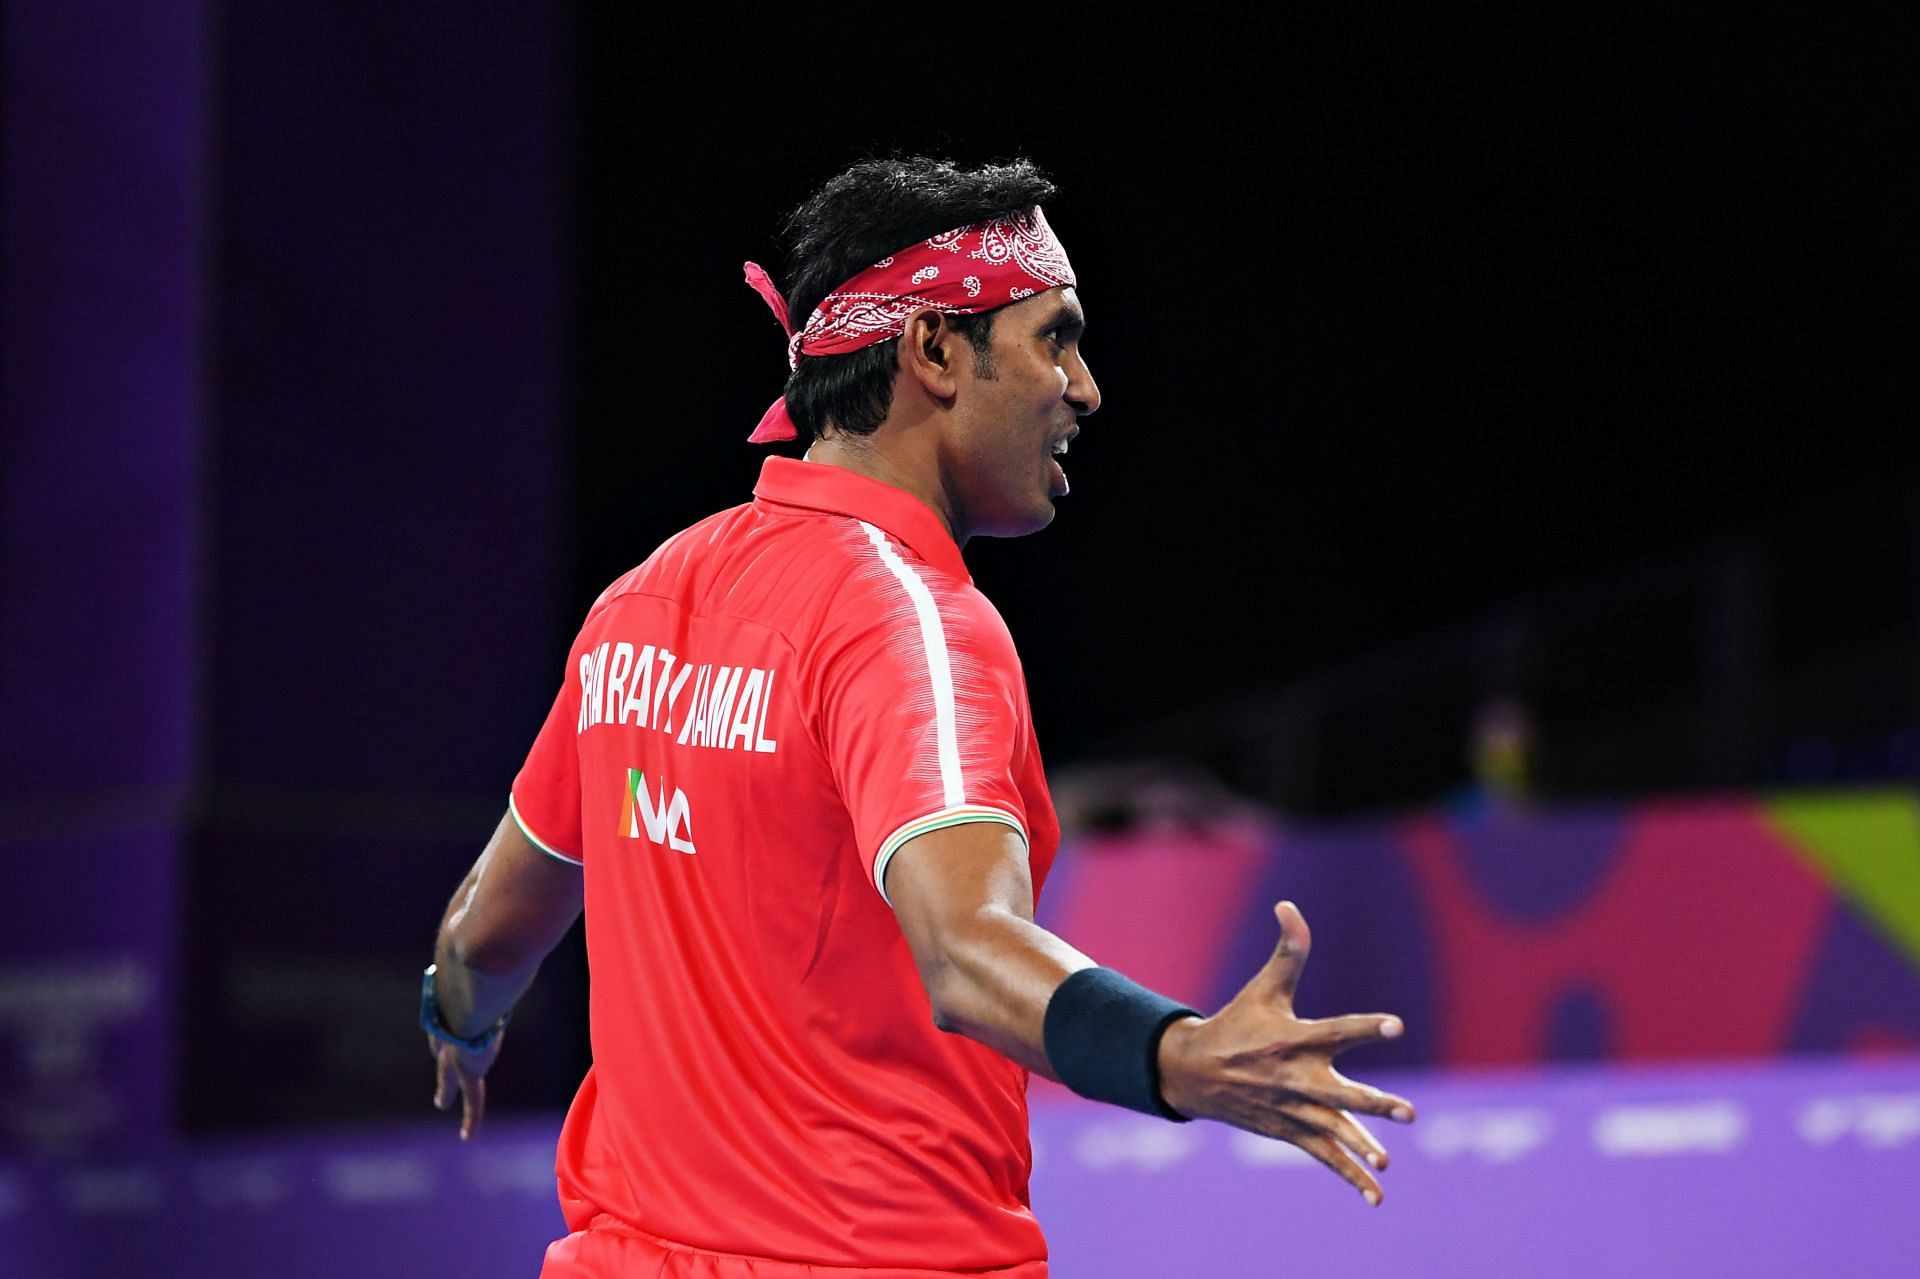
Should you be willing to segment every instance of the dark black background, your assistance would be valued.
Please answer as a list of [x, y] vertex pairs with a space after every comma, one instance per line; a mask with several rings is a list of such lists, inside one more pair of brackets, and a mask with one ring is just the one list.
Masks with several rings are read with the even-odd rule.
[[[1048, 213], [1075, 261], [1091, 323], [1085, 347], [1105, 398], [1069, 458], [1074, 490], [1050, 530], [1019, 542], [975, 541], [968, 558], [1022, 647], [1042, 739], [1054, 764], [1094, 757], [1179, 711], [1288, 681], [1517, 599], [1819, 505], [1911, 509], [1915, 283], [1913, 21], [1895, 6], [1850, 11], [1426, 16], [1257, 29], [1164, 12], [1151, 27], [1017, 10], [933, 13], [911, 31], [814, 25], [805, 47], [748, 23], [722, 44], [617, 5], [587, 8], [582, 23], [572, 530], [575, 609], [671, 531], [748, 495], [762, 451], [743, 439], [782, 384], [781, 335], [739, 276], [743, 258], [775, 264], [779, 218], [825, 176], [868, 150], [898, 147], [972, 161], [1025, 153], [1061, 183]], [[1912, 601], [1914, 582], [1862, 582]]]

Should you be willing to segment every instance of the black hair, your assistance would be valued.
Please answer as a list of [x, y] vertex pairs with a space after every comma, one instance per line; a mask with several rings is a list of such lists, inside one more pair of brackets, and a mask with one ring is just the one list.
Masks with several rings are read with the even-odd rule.
[[[1052, 196], [1056, 186], [1031, 162], [1022, 158], [967, 170], [925, 155], [865, 159], [829, 180], [788, 217], [785, 228], [789, 249], [784, 293], [797, 328], [829, 292], [875, 262], [915, 242], [964, 225], [1029, 211]], [[816, 439], [829, 422], [836, 431], [865, 435], [875, 431], [890, 409], [898, 338], [843, 355], [803, 357], [788, 379], [785, 394], [789, 414], [801, 431]], [[948, 315], [949, 323], [968, 338], [978, 361], [988, 361], [994, 312]]]

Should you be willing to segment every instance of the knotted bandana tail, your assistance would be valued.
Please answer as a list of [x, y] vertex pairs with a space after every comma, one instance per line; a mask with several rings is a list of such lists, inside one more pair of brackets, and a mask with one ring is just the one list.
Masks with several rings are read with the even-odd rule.
[[[787, 303], [765, 270], [756, 263], [749, 261], [744, 264], [745, 280], [764, 300], [791, 341], [792, 329]], [[786, 402], [783, 395], [767, 410], [749, 438], [750, 443], [770, 443], [797, 438], [798, 431], [787, 410]]]
[[745, 280], [765, 301], [781, 325], [784, 334], [790, 338], [793, 331], [786, 301], [764, 269], [752, 261], [744, 263]]

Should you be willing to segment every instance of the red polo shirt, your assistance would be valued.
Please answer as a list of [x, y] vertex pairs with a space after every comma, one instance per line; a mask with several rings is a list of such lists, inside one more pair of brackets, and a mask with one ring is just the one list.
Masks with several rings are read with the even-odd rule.
[[564, 686], [512, 790], [513, 814], [534, 843], [584, 867], [594, 1062], [563, 1129], [556, 1172], [570, 1230], [633, 1230], [693, 1248], [821, 1265], [972, 1271], [1039, 1263], [1046, 1251], [1029, 1206], [1025, 1071], [986, 1047], [936, 1030], [914, 963], [884, 894], [887, 862], [913, 836], [961, 822], [1001, 822], [1026, 838], [1037, 893], [1059, 843], [1018, 659], [1002, 618], [973, 585], [956, 544], [932, 511], [904, 492], [837, 467], [777, 458], [766, 461], [753, 500], [681, 532], [602, 594], [573, 644]]

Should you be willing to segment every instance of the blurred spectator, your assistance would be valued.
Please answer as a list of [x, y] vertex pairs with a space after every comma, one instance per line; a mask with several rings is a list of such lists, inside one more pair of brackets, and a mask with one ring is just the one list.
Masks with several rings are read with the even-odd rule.
[[1064, 839], [1091, 832], [1122, 830], [1203, 834], [1243, 828], [1270, 828], [1278, 824], [1278, 814], [1261, 804], [1228, 788], [1208, 771], [1188, 760], [1166, 759], [1092, 764], [1066, 770], [1051, 776], [1049, 784]]
[[1467, 786], [1448, 797], [1448, 807], [1463, 818], [1474, 819], [1522, 811], [1532, 803], [1537, 783], [1537, 728], [1532, 714], [1517, 698], [1501, 695], [1485, 699], [1474, 713], [1468, 736], [1467, 757], [1472, 779]]

